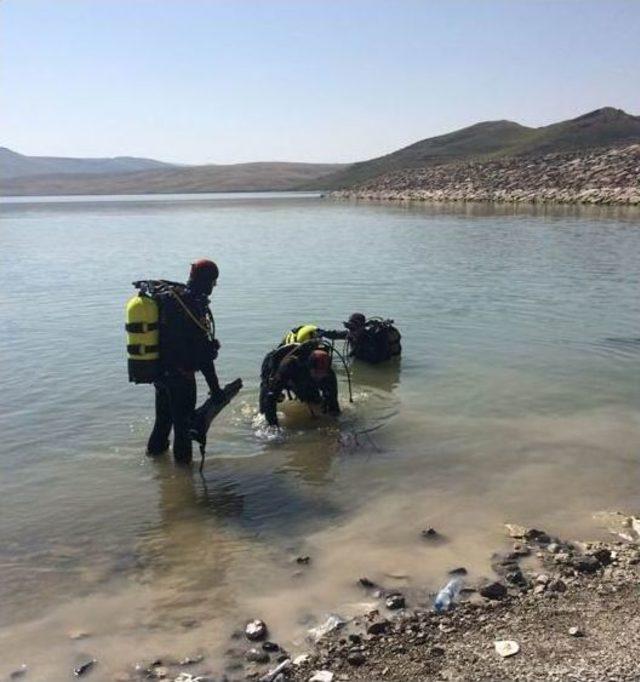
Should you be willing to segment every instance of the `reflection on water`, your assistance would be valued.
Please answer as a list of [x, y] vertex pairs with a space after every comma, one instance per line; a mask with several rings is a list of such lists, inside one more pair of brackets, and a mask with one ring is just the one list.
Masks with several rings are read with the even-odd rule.
[[[228, 633], [246, 617], [264, 616], [277, 639], [295, 650], [305, 622], [327, 611], [355, 612], [363, 605], [355, 581], [362, 574], [391, 587], [399, 585], [416, 595], [439, 585], [448, 568], [463, 564], [474, 574], [487, 573], [489, 553], [503, 542], [500, 525], [506, 520], [547, 527], [558, 534], [595, 535], [591, 512], [635, 505], [638, 485], [637, 446], [640, 430], [638, 392], [640, 220], [629, 209], [350, 204], [307, 198], [235, 197], [4, 204], [0, 244], [0, 351], [3, 362], [0, 545], [0, 646], [8, 668], [28, 661], [33, 680], [63, 679], [80, 647], [65, 634], [76, 628], [93, 632], [88, 645], [106, 675], [145, 655], [186, 655], [200, 648], [216, 658], [226, 648]], [[170, 459], [148, 460], [143, 451], [153, 411], [153, 390], [126, 384], [121, 312], [133, 279], [145, 276], [181, 279], [194, 256], [217, 258], [222, 272], [213, 303], [222, 347], [218, 368], [222, 381], [242, 375], [246, 387], [214, 423], [203, 474], [174, 468]], [[338, 367], [342, 415], [336, 421], [294, 402], [284, 405], [281, 432], [268, 432], [256, 414], [260, 361], [275, 339], [302, 318], [336, 328], [352, 310], [395, 318], [403, 336], [403, 359], [379, 367], [353, 363], [353, 403], [349, 403], [345, 371]], [[419, 532], [428, 524], [450, 540], [435, 549], [424, 544]], [[294, 562], [301, 553], [313, 557], [308, 567]]]

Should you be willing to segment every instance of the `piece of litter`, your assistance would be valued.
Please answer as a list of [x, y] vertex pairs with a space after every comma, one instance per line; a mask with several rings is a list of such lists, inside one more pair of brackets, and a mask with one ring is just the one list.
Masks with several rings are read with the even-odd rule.
[[309, 678], [309, 682], [332, 682], [334, 676], [334, 672], [323, 670], [315, 671], [314, 670], [314, 674]]
[[315, 642], [317, 642], [329, 633], [342, 627], [346, 624], [346, 620], [336, 614], [331, 614], [324, 623], [308, 630], [309, 634]]

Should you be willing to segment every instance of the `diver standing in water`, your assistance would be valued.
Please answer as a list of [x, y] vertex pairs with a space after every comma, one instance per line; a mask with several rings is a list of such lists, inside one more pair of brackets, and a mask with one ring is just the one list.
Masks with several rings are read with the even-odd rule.
[[209, 298], [220, 274], [214, 261], [202, 259], [192, 264], [189, 279], [183, 291], [164, 294], [160, 312], [160, 377], [155, 383], [155, 423], [147, 445], [147, 453], [152, 456], [161, 454], [169, 448], [169, 436], [172, 426], [174, 433], [173, 452], [176, 462], [187, 464], [192, 461], [192, 442], [188, 432], [197, 397], [195, 372], [199, 370], [203, 374], [212, 396], [224, 400], [214, 365], [220, 345], [214, 337], [214, 323], [209, 304]]
[[267, 354], [262, 365], [259, 410], [265, 416], [269, 425], [278, 426], [276, 407], [279, 402], [284, 399], [284, 392], [292, 394], [301, 401], [309, 404], [321, 402], [323, 411], [332, 415], [340, 414], [338, 399], [337, 379], [331, 363], [331, 348], [318, 339], [312, 339], [303, 343], [295, 343], [282, 346]]
[[203, 259], [192, 263], [189, 279], [186, 285], [160, 280], [149, 280], [133, 283], [140, 291], [139, 295], [131, 299], [127, 306], [127, 320], [129, 367], [129, 379], [136, 383], [155, 383], [155, 423], [147, 445], [147, 454], [154, 457], [163, 453], [169, 448], [169, 437], [172, 427], [174, 432], [173, 452], [176, 463], [189, 464], [192, 460], [192, 440], [189, 432], [196, 403], [196, 371], [202, 372], [213, 398], [223, 404], [228, 399], [220, 387], [214, 364], [220, 345], [215, 338], [213, 317], [209, 305], [209, 298], [218, 279], [219, 269], [213, 261]]

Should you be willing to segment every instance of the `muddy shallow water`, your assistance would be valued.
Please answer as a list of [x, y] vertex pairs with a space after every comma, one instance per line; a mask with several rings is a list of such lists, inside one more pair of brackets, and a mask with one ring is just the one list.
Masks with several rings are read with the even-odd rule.
[[[489, 572], [489, 554], [503, 543], [501, 524], [506, 520], [544, 527], [568, 538], [600, 534], [590, 515], [601, 509], [638, 507], [640, 420], [640, 297], [640, 215], [632, 210], [445, 208], [336, 203], [314, 197], [236, 197], [216, 197], [2, 202], [0, 234], [0, 355], [2, 359], [0, 491], [0, 677], [25, 662], [32, 680], [64, 680], [84, 653], [100, 660], [92, 676], [100, 680], [142, 658], [208, 652], [213, 670], [221, 671], [230, 632], [249, 616], [266, 619], [276, 640], [294, 650], [304, 648], [304, 631], [326, 612], [354, 613], [363, 608], [363, 595], [354, 582], [362, 575], [427, 597], [453, 566], [465, 565], [475, 575]], [[169, 457], [154, 463], [143, 456], [154, 402], [151, 389], [127, 384], [122, 325], [131, 280], [148, 276], [182, 280], [191, 259], [210, 256], [219, 262], [222, 274], [213, 301], [222, 348], [218, 368], [223, 382], [242, 375], [246, 387], [214, 424], [204, 475], [175, 469]], [[394, 317], [403, 334], [403, 360], [380, 368], [354, 366], [354, 403], [349, 405], [343, 371], [340, 375], [342, 417], [313, 419], [300, 405], [287, 405], [281, 434], [273, 435], [256, 415], [258, 370], [263, 355], [291, 325], [313, 321], [332, 328], [355, 311]], [[436, 527], [448, 540], [434, 547], [419, 536], [425, 526]], [[91, 638], [71, 640], [69, 632], [90, 631]], [[312, 557], [308, 567], [294, 562], [300, 554]]]

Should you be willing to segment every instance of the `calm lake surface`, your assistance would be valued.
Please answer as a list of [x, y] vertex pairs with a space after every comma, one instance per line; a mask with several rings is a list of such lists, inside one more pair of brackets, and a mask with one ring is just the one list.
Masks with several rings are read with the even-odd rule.
[[[426, 602], [453, 566], [467, 565], [472, 575], [489, 574], [489, 555], [504, 545], [503, 521], [538, 526], [567, 537], [596, 537], [603, 532], [590, 517], [600, 509], [638, 510], [640, 419], [640, 215], [634, 210], [403, 206], [339, 203], [312, 196], [214, 195], [186, 197], [4, 200], [0, 206], [0, 356], [3, 368], [0, 401], [0, 677], [26, 662], [30, 680], [63, 680], [84, 655], [100, 660], [92, 678], [104, 679], [140, 660], [207, 652], [210, 670], [221, 673], [231, 631], [253, 616], [266, 619], [275, 641], [302, 652], [306, 629], [328, 612], [355, 613], [366, 608], [355, 582], [362, 574]], [[153, 389], [127, 384], [122, 315], [134, 278], [185, 279], [191, 260], [212, 257], [222, 272], [212, 301], [222, 348], [217, 366], [222, 383], [241, 375], [246, 387], [213, 425], [204, 475], [175, 469], [170, 458], [150, 462], [143, 453], [153, 414]], [[348, 403], [344, 371], [339, 372], [343, 413], [338, 420], [313, 418], [296, 404], [286, 405], [282, 434], [270, 433], [257, 415], [258, 374], [262, 357], [292, 325], [310, 322], [336, 329], [354, 311], [394, 318], [404, 337], [402, 362], [376, 368], [354, 365], [354, 404]], [[433, 525], [450, 541], [435, 548], [422, 540], [420, 530]], [[76, 642], [68, 636], [79, 629], [92, 635]], [[309, 567], [295, 564], [298, 555], [312, 556]]]

